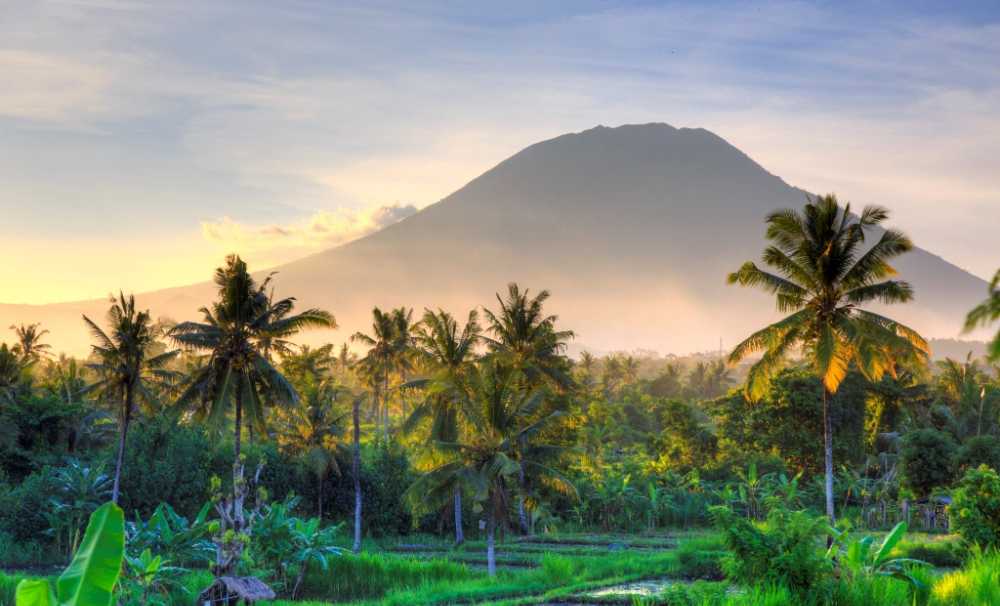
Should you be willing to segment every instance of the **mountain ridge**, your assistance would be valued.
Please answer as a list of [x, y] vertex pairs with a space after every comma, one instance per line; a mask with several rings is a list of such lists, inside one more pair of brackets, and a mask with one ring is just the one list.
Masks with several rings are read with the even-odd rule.
[[[441, 200], [400, 221], [365, 237], [256, 274], [275, 272], [278, 292], [298, 297], [303, 306], [319, 306], [333, 311], [342, 327], [340, 334], [310, 335], [307, 340], [337, 340], [367, 326], [372, 306], [442, 307], [460, 315], [474, 305], [493, 305], [493, 295], [513, 280], [535, 291], [545, 287], [553, 293], [549, 311], [563, 316], [563, 324], [577, 331], [582, 341], [604, 349], [645, 348], [676, 352], [714, 349], [720, 337], [730, 343], [775, 317], [772, 300], [760, 293], [725, 286], [724, 276], [748, 259], [758, 259], [763, 248], [764, 215], [780, 207], [800, 208], [808, 192], [784, 181], [718, 135], [702, 128], [678, 128], [662, 123], [612, 127], [600, 126], [539, 141], [508, 157]], [[901, 278], [913, 281], [917, 294], [916, 304], [893, 307], [893, 314], [931, 336], [956, 337], [964, 313], [986, 293], [986, 281], [919, 247], [899, 260]], [[86, 337], [79, 313], [102, 314], [107, 300], [89, 300], [35, 306], [0, 304], [0, 323], [43, 321], [56, 341], [64, 329]], [[213, 286], [206, 282], [137, 294], [138, 302], [160, 316], [186, 320], [213, 298]], [[80, 353], [79, 340], [67, 349]]]

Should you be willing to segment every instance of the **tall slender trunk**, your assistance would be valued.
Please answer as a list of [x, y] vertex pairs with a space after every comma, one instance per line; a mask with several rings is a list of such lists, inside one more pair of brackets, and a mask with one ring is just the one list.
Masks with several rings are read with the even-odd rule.
[[456, 484], [454, 491], [454, 510], [455, 532], [455, 544], [460, 545], [464, 543], [464, 534], [462, 518], [462, 498], [461, 487]]
[[112, 501], [117, 505], [119, 501], [120, 491], [120, 482], [122, 473], [127, 434], [131, 420], [134, 402], [134, 392], [132, 384], [127, 384], [125, 394], [125, 409], [123, 412], [122, 427], [120, 432], [114, 479], [112, 493]]
[[384, 413], [383, 422], [383, 436], [386, 443], [388, 443], [389, 437], [389, 416], [390, 418], [389, 409], [390, 402], [389, 393], [389, 371], [387, 367], [384, 373], [383, 388], [383, 415]]
[[520, 467], [518, 471], [519, 490], [518, 501], [518, 513], [520, 529], [523, 535], [530, 535], [530, 530], [525, 503], [525, 499], [526, 485], [523, 467]]
[[317, 478], [318, 519], [322, 520], [323, 514], [323, 477], [320, 473]]
[[234, 456], [233, 478], [234, 518], [238, 526], [235, 530], [238, 532], [242, 530], [243, 514], [244, 469], [241, 458], [242, 435], [243, 407], [242, 378], [239, 374], [236, 381], [235, 402]]
[[487, 553], [488, 573], [490, 577], [496, 577], [495, 543], [495, 532], [496, 522], [493, 509], [494, 505], [491, 498], [488, 502], [487, 517]]
[[355, 397], [353, 405], [353, 452], [352, 471], [354, 482], [355, 503], [354, 520], [354, 534], [353, 553], [359, 553], [361, 549], [361, 531], [362, 499], [360, 475], [361, 465], [360, 442], [360, 397]]
[[829, 408], [829, 393], [825, 386], [823, 388], [823, 415], [824, 437], [825, 479], [825, 487], [826, 513], [832, 526], [835, 522], [834, 498], [833, 489], [833, 458], [832, 427], [831, 416]]

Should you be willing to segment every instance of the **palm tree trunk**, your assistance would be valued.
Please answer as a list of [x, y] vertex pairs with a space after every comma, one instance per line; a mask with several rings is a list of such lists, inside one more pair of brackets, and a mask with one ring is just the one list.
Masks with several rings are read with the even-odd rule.
[[454, 509], [455, 531], [455, 544], [460, 545], [464, 543], [464, 534], [462, 518], [462, 500], [461, 487], [456, 484], [454, 491]]
[[824, 436], [825, 480], [826, 513], [832, 526], [835, 522], [834, 498], [833, 489], [833, 460], [832, 427], [831, 417], [829, 407], [829, 393], [825, 386], [823, 388], [823, 414]]
[[125, 409], [123, 413], [123, 419], [122, 428], [120, 433], [112, 493], [112, 501], [117, 505], [119, 501], [120, 491], [120, 482], [122, 473], [127, 434], [131, 420], [134, 396], [132, 385], [127, 385], [125, 396]]
[[389, 394], [389, 372], [387, 367], [384, 374], [383, 389], [383, 436], [386, 443], [388, 443], [389, 435], [389, 405], [390, 401]]
[[323, 477], [320, 473], [317, 478], [317, 489], [318, 511], [318, 518], [322, 521], [323, 513]]
[[494, 515], [492, 499], [487, 504], [487, 553], [488, 573], [490, 577], [496, 577], [495, 543], [495, 531], [496, 523]]
[[243, 508], [244, 472], [241, 460], [241, 449], [243, 410], [242, 376], [238, 375], [236, 383], [235, 400], [234, 458], [233, 477], [234, 517], [238, 527], [234, 530], [238, 532], [242, 530], [243, 516]]
[[519, 524], [522, 534], [526, 535], [530, 534], [530, 529], [525, 504], [525, 498], [524, 494], [525, 490], [525, 482], [523, 468], [519, 470], [519, 480], [518, 511]]
[[362, 500], [360, 476], [361, 463], [360, 446], [360, 397], [355, 397], [353, 405], [353, 453], [352, 470], [354, 485], [355, 500], [354, 523], [354, 534], [353, 553], [359, 553], [361, 549], [361, 530]]

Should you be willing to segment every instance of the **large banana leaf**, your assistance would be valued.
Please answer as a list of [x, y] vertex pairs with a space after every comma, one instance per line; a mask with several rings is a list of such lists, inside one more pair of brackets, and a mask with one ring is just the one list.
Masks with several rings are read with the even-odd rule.
[[122, 510], [113, 503], [107, 503], [96, 510], [91, 516], [82, 542], [71, 563], [57, 580], [57, 594], [61, 606], [110, 606], [113, 602], [113, 592], [121, 571], [124, 554], [124, 516]]
[[57, 601], [50, 584], [47, 579], [24, 579], [17, 586], [16, 590], [15, 601], [17, 606], [57, 606]]

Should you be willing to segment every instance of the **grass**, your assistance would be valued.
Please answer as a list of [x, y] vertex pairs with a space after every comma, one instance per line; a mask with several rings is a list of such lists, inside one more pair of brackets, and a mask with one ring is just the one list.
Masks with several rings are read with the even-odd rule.
[[[609, 551], [607, 544], [615, 540], [606, 536], [586, 535], [590, 542], [580, 547], [581, 535], [575, 535], [548, 553], [533, 550], [522, 555], [534, 558], [537, 568], [518, 570], [503, 570], [493, 579], [460, 563], [479, 552], [475, 543], [437, 555], [432, 559], [420, 559], [408, 554], [378, 553], [336, 558], [328, 572], [310, 574], [307, 579], [304, 602], [274, 601], [273, 606], [299, 606], [335, 602], [349, 602], [358, 606], [374, 606], [489, 603], [494, 604], [538, 603], [592, 589], [651, 578], [679, 578], [718, 577], [721, 540], [717, 537], [706, 536], [688, 541], [680, 550], [640, 551]], [[504, 552], [529, 542], [504, 543], [500, 548]], [[405, 544], [432, 545], [433, 541], [406, 541]], [[647, 544], [664, 545], [661, 539], [647, 539]], [[403, 544], [399, 542], [384, 542], [382, 548]]]
[[1000, 604], [1000, 551], [987, 554], [976, 553], [962, 570], [945, 574], [935, 582], [931, 592], [932, 604], [943, 606], [976, 606]]

